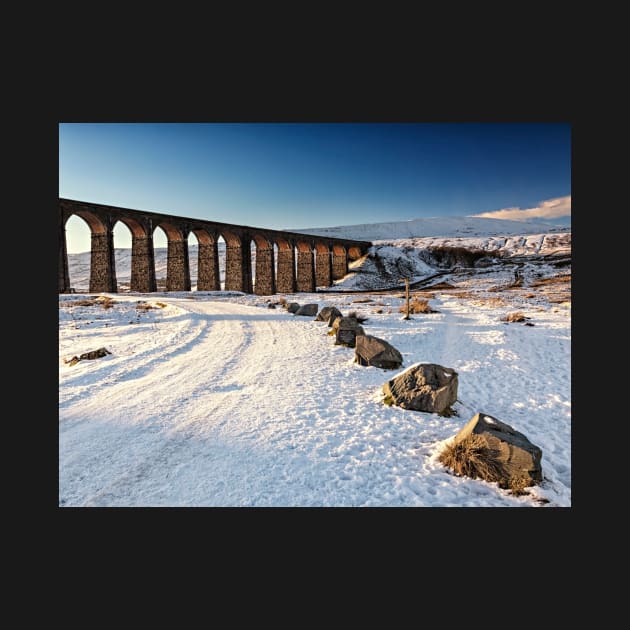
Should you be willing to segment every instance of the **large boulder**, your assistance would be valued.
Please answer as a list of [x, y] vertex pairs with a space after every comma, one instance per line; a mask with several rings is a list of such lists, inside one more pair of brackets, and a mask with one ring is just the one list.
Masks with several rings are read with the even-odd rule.
[[291, 313], [295, 313], [299, 310], [300, 306], [297, 302], [290, 302], [287, 306], [287, 311]]
[[358, 323], [356, 319], [347, 317], [337, 317], [334, 322], [333, 327], [333, 331], [335, 335], [335, 345], [343, 345], [349, 347], [355, 347], [356, 339], [357, 335], [365, 335], [363, 327]]
[[451, 459], [450, 467], [454, 468], [456, 472], [498, 483], [500, 487], [512, 489], [518, 493], [522, 488], [540, 483], [542, 479], [542, 470], [541, 466], [542, 450], [531, 442], [525, 435], [517, 431], [511, 426], [487, 414], [477, 413], [457, 434], [440, 458], [446, 464]]
[[342, 317], [342, 313], [334, 306], [330, 306], [326, 307], [323, 307], [320, 312], [316, 315], [315, 321], [322, 321], [327, 323], [329, 327], [333, 324], [334, 320], [338, 317]]
[[401, 367], [403, 360], [402, 356], [399, 351], [385, 340], [369, 335], [358, 335], [356, 338], [355, 355], [355, 360], [359, 365], [368, 366], [372, 366], [384, 369], [396, 369]]
[[318, 308], [318, 304], [313, 303], [311, 304], [302, 305], [295, 313], [295, 315], [306, 316], [312, 316], [317, 314]]
[[457, 401], [458, 375], [454, 370], [437, 364], [429, 363], [427, 364], [416, 364], [387, 382], [383, 387], [386, 402], [407, 409], [432, 413], [437, 413], [444, 416], [450, 415], [450, 407]]

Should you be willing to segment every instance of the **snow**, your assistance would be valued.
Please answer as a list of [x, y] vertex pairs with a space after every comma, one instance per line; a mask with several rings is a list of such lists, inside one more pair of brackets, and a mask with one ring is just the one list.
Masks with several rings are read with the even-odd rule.
[[[571, 505], [571, 232], [528, 223], [476, 218], [445, 219], [353, 227], [344, 236], [376, 241], [368, 256], [349, 265], [350, 273], [327, 292], [261, 297], [235, 292], [110, 293], [113, 304], [70, 306], [88, 295], [59, 295], [59, 505], [64, 506], [271, 506], [566, 507]], [[492, 483], [455, 476], [438, 461], [439, 452], [476, 413], [489, 414], [514, 427], [542, 449], [543, 483], [518, 497]], [[388, 341], [401, 352], [404, 362], [400, 370], [388, 371], [353, 363], [354, 349], [334, 345], [326, 324], [267, 307], [282, 297], [289, 301], [337, 307], [345, 314], [353, 310], [366, 317], [365, 332]], [[457, 415], [446, 418], [383, 404], [383, 384], [418, 363], [436, 363], [456, 370], [459, 380]], [[401, 284], [403, 276], [426, 283], [449, 283], [423, 295], [438, 312], [402, 318], [403, 292], [375, 293], [377, 289]], [[481, 249], [488, 253], [483, 267], [446, 267], [430, 253], [433, 247]], [[71, 284], [87, 291], [90, 255], [69, 255]], [[130, 276], [130, 250], [115, 250], [117, 275], [122, 291]], [[104, 346], [113, 354], [69, 367], [64, 360]], [[156, 277], [166, 276], [166, 249], [155, 249]], [[533, 326], [502, 322], [503, 316], [520, 310]], [[193, 289], [196, 283], [197, 248], [189, 248]], [[220, 269], [224, 270], [224, 251], [220, 242]], [[365, 290], [358, 303], [355, 290]]]
[[437, 217], [421, 218], [402, 221], [319, 228], [295, 229], [290, 231], [370, 241], [383, 240], [404, 239], [414, 237], [461, 237], [484, 236], [499, 236], [533, 234], [544, 234], [559, 230], [565, 233], [571, 229], [566, 226], [559, 226], [555, 228], [547, 223], [528, 221], [518, 221], [472, 217]]
[[[66, 506], [540, 506], [544, 498], [550, 507], [571, 505], [570, 311], [551, 304], [520, 309], [537, 324], [532, 328], [499, 321], [512, 307], [482, 308], [445, 294], [429, 300], [441, 313], [413, 315], [410, 321], [399, 320], [401, 297], [373, 295], [374, 302], [354, 304], [350, 295], [293, 294], [286, 299], [356, 311], [370, 317], [363, 325], [367, 333], [386, 339], [401, 351], [405, 365], [397, 372], [353, 364], [354, 349], [334, 345], [326, 324], [267, 307], [269, 298], [233, 293], [112, 294], [113, 306], [66, 306], [83, 295], [62, 295], [59, 299], [59, 504]], [[543, 449], [543, 483], [516, 497], [490, 483], [455, 476], [436, 460], [441, 448], [478, 412], [489, 413], [511, 425]], [[430, 362], [453, 368], [459, 373], [458, 415], [447, 418], [383, 405], [382, 385], [412, 364]], [[69, 367], [63, 360], [104, 345], [113, 354]], [[140, 300], [156, 307], [146, 311], [135, 309]]]

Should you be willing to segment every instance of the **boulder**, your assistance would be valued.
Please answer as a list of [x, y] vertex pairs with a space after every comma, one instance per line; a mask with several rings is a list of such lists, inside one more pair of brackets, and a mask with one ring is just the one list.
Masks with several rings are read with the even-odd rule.
[[330, 306], [326, 307], [323, 307], [320, 312], [316, 315], [315, 321], [320, 321], [327, 322], [328, 326], [332, 326], [333, 321], [338, 317], [342, 317], [342, 313], [334, 306]]
[[[511, 426], [487, 414], [477, 413], [456, 435], [450, 448], [455, 450], [459, 444], [459, 457], [465, 457], [467, 453], [469, 461], [463, 463], [468, 466], [469, 477], [471, 469], [475, 476], [492, 482], [497, 481], [500, 487], [517, 490], [540, 483], [542, 479], [542, 470], [541, 466], [542, 450], [531, 442], [525, 435], [517, 431]], [[478, 460], [482, 455], [485, 459], [485, 465], [475, 467], [475, 461], [470, 462], [472, 452]], [[471, 451], [471, 445], [475, 450]]]
[[454, 370], [437, 364], [427, 363], [429, 364], [416, 364], [387, 382], [383, 387], [386, 402], [411, 410], [450, 415], [450, 407], [457, 401], [458, 375]]
[[368, 366], [372, 366], [384, 369], [396, 369], [401, 367], [403, 360], [402, 356], [399, 351], [386, 341], [382, 339], [369, 335], [359, 335], [356, 337], [355, 356], [355, 360], [359, 365]]
[[74, 356], [69, 360], [64, 360], [64, 362], [72, 366], [82, 360], [92, 360], [104, 357], [111, 354], [113, 354], [104, 347], [81, 354], [80, 356]]
[[299, 310], [300, 306], [297, 302], [289, 302], [287, 306], [287, 311], [291, 313], [295, 313]]
[[333, 326], [333, 330], [335, 334], [335, 345], [344, 345], [348, 347], [355, 347], [356, 339], [357, 335], [365, 335], [363, 327], [358, 323], [356, 319], [347, 317], [337, 317], [334, 322]]
[[328, 326], [334, 329], [330, 332], [336, 331], [335, 324], [336, 322], [342, 318], [343, 318], [343, 316], [340, 312], [338, 313], [333, 313], [328, 321]]
[[318, 304], [313, 303], [311, 304], [302, 305], [295, 313], [295, 315], [306, 316], [312, 316], [317, 314], [318, 308]]

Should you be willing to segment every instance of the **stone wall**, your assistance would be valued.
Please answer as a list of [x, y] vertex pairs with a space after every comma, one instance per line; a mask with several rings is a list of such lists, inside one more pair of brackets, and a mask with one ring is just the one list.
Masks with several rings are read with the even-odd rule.
[[304, 292], [315, 292], [315, 275], [314, 256], [312, 251], [303, 252], [298, 250], [297, 257], [297, 277], [296, 279], [297, 291]]
[[169, 239], [167, 250], [167, 270], [166, 291], [190, 291], [191, 287], [188, 252], [188, 245], [187, 241], [177, 241]]
[[256, 268], [254, 292], [258, 295], [272, 295], [276, 293], [275, 286], [274, 251], [273, 247], [263, 249], [257, 246], [256, 255]]
[[59, 230], [59, 249], [58, 272], [58, 281], [59, 293], [65, 293], [70, 291], [70, 284], [68, 266], [67, 249], [65, 234], [65, 228], [62, 222], [60, 223]]
[[328, 287], [332, 285], [332, 260], [330, 251], [323, 252], [317, 251], [316, 254], [316, 287]]
[[117, 284], [116, 280], [113, 241], [113, 234], [110, 230], [105, 233], [92, 233], [91, 238], [91, 252], [90, 275], [89, 292], [117, 292]]
[[289, 249], [278, 249], [277, 280], [276, 287], [278, 292], [285, 293], [294, 293], [296, 289], [295, 268], [295, 257], [294, 248], [292, 247]]
[[136, 292], [156, 292], [156, 286], [153, 241], [151, 236], [146, 235], [140, 236], [132, 235], [132, 250], [130, 290]]
[[345, 254], [341, 255], [333, 253], [332, 258], [332, 275], [333, 279], [340, 279], [344, 277], [347, 273], [347, 258]]
[[200, 291], [216, 291], [220, 290], [220, 279], [218, 251], [215, 241], [211, 243], [199, 243], [198, 248], [198, 270], [197, 289]]
[[226, 263], [225, 290], [234, 291], [240, 291], [248, 293], [252, 293], [251, 269], [251, 251], [248, 242], [245, 248], [242, 238], [239, 242], [226, 242]]

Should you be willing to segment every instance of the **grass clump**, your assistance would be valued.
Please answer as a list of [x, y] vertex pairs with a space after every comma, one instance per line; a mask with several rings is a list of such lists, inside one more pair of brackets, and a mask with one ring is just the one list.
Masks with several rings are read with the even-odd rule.
[[[436, 313], [439, 312], [430, 307], [429, 300], [415, 296], [410, 300], [409, 307], [409, 312], [413, 314], [432, 313]], [[399, 312], [402, 313], [406, 313], [406, 304], [400, 305]]]
[[478, 435], [473, 434], [456, 443], [447, 445], [438, 458], [441, 463], [454, 471], [457, 476], [464, 476], [472, 478], [480, 478], [492, 482], [499, 482], [503, 476], [503, 468], [497, 460], [498, 452], [488, 446], [486, 440]]
[[458, 442], [447, 445], [438, 457], [440, 463], [449, 468], [458, 476], [464, 476], [475, 479], [482, 479], [489, 482], [497, 482], [500, 488], [510, 490], [511, 494], [518, 496], [528, 494], [525, 489], [532, 484], [531, 479], [525, 474], [514, 476], [508, 476], [503, 465], [498, 459], [499, 451], [492, 449], [481, 435], [472, 434]]
[[518, 311], [514, 312], [508, 314], [500, 320], [510, 323], [516, 323], [525, 321], [530, 318], [525, 316], [522, 312]]

